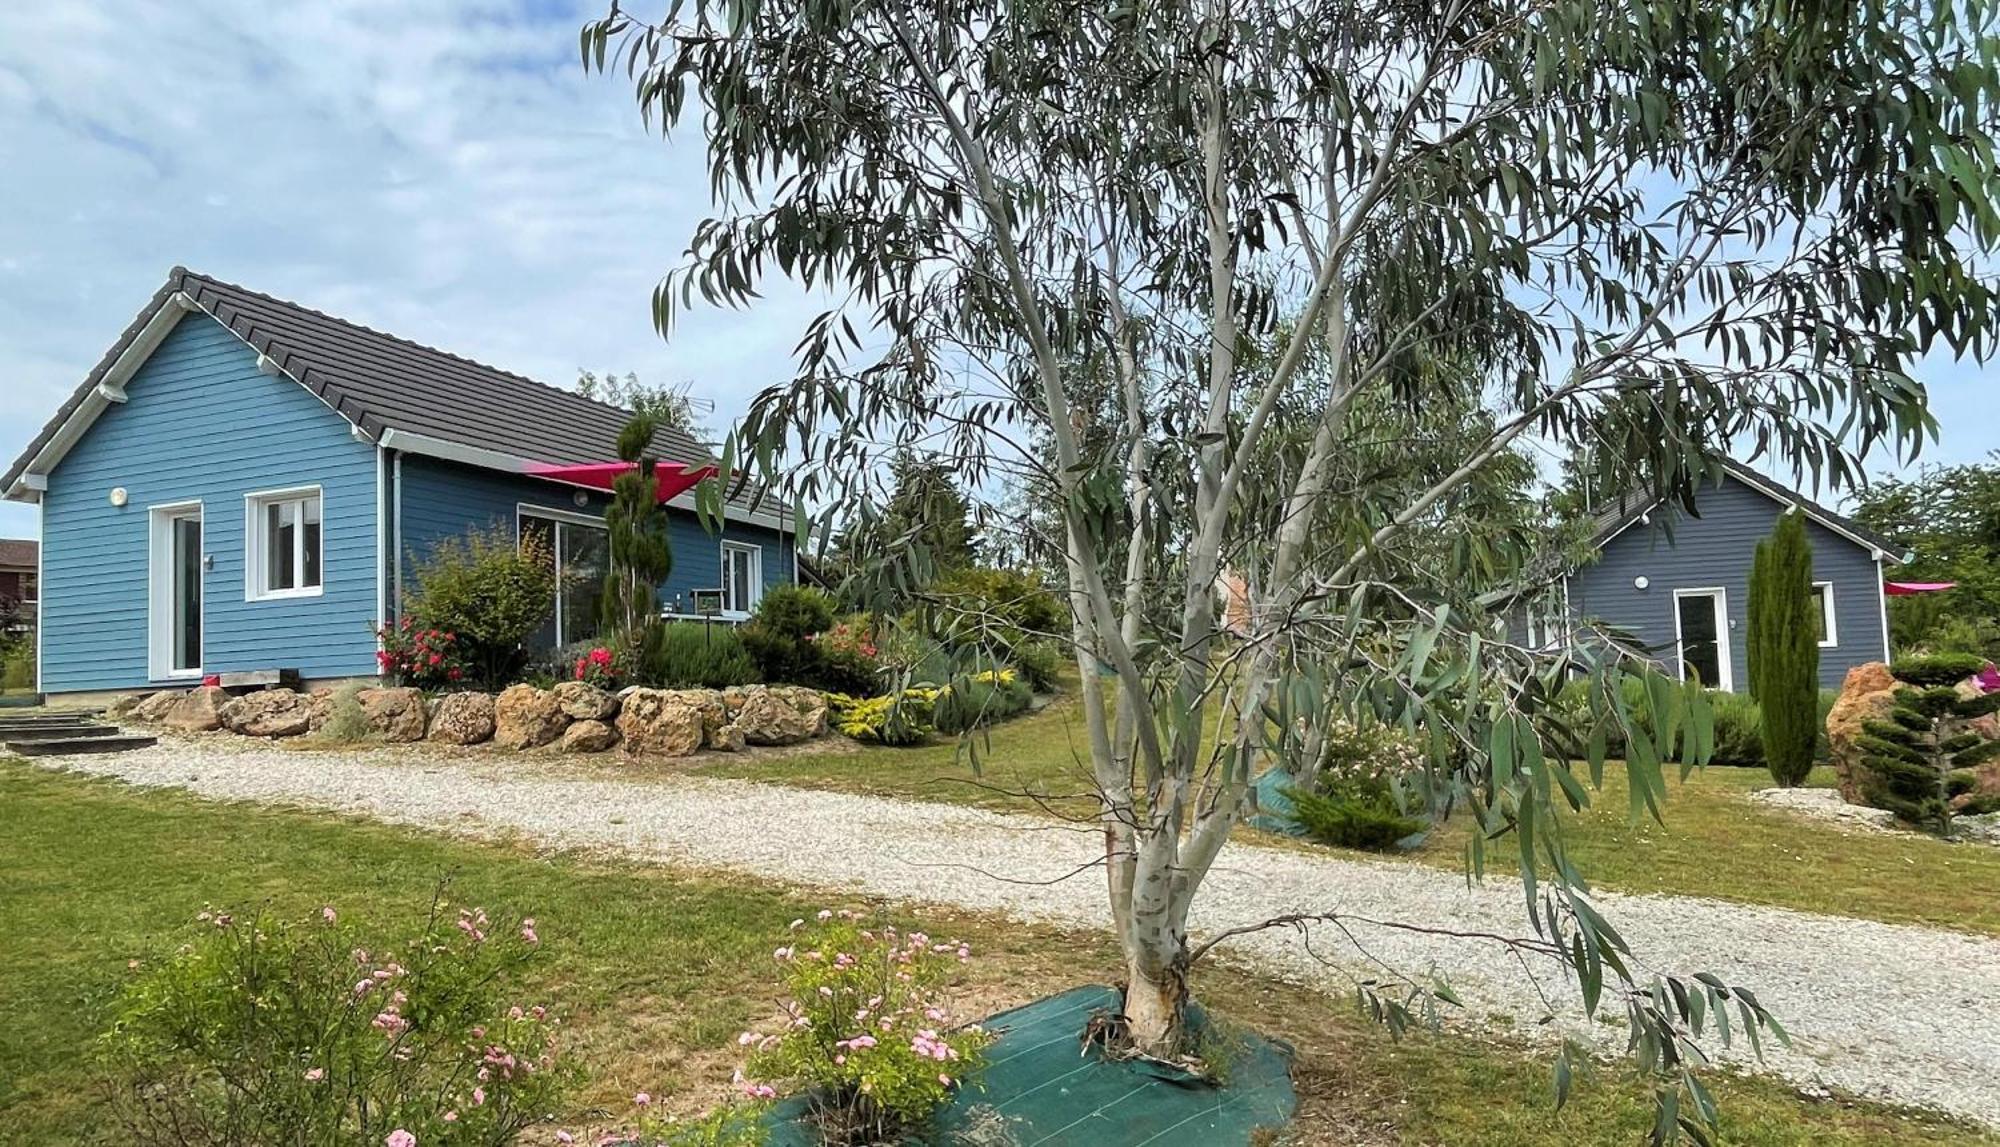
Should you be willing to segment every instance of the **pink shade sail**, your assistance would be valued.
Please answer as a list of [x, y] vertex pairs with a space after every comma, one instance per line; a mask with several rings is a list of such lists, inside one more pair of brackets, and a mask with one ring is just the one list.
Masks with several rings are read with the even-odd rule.
[[1946, 582], [1891, 582], [1884, 582], [1885, 594], [1892, 596], [1903, 596], [1948, 590], [1955, 588], [1956, 583]]
[[[616, 478], [635, 469], [637, 464], [621, 461], [579, 464], [530, 464], [525, 471], [529, 475], [570, 484], [610, 491]], [[661, 461], [655, 467], [658, 501], [665, 502], [692, 488], [701, 481], [719, 473], [713, 465], [693, 467], [680, 463]]]

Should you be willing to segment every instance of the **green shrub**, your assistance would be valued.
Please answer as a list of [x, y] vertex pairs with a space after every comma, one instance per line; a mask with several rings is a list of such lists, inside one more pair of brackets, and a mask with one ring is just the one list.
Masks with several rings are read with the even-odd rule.
[[744, 1032], [737, 1042], [753, 1049], [741, 1087], [752, 1100], [773, 1099], [781, 1090], [805, 1092], [816, 1114], [819, 1134], [833, 1144], [898, 1143], [913, 1140], [949, 1102], [962, 1081], [979, 1070], [990, 1036], [976, 1026], [958, 1026], [946, 1009], [945, 990], [971, 958], [970, 948], [958, 942], [934, 940], [921, 931], [904, 932], [846, 911], [821, 911], [816, 922], [795, 921], [791, 934], [775, 951], [788, 997], [783, 1023], [772, 1033]]
[[438, 542], [414, 568], [415, 589], [405, 611], [417, 627], [453, 635], [466, 662], [468, 675], [489, 688], [508, 682], [525, 662], [524, 643], [552, 617], [557, 586], [554, 558], [544, 537], [530, 532], [517, 540], [503, 527], [495, 526]]
[[1986, 664], [1985, 659], [1977, 655], [1966, 653], [1940, 653], [1899, 659], [1891, 668], [1892, 673], [1900, 682], [1920, 687], [1950, 687], [1980, 673]]
[[1074, 666], [1074, 660], [1070, 655], [1068, 648], [1053, 639], [1035, 638], [1016, 644], [1008, 653], [1011, 664], [1018, 669], [1034, 691], [1045, 693], [1052, 691], [1058, 686], [1061, 674]]
[[32, 648], [9, 653], [0, 664], [0, 690], [15, 691], [31, 691], [35, 685], [35, 658]]
[[834, 606], [831, 597], [818, 588], [796, 585], [779, 585], [766, 589], [752, 618], [740, 628], [742, 642], [764, 680], [775, 683], [813, 685], [819, 680], [824, 657], [811, 639], [834, 625]]
[[580, 1074], [556, 1053], [554, 1022], [543, 1009], [509, 999], [538, 950], [533, 920], [500, 921], [475, 908], [454, 912], [439, 901], [422, 921], [401, 936], [364, 932], [325, 907], [304, 920], [203, 911], [192, 934], [157, 966], [142, 967], [120, 991], [114, 1025], [100, 1043], [128, 1141], [149, 1144], [213, 1143], [503, 1144], [560, 1108]]
[[1054, 639], [1068, 632], [1067, 614], [1061, 598], [1047, 589], [1036, 575], [1020, 571], [994, 568], [966, 567], [945, 572], [925, 594], [937, 604], [938, 638], [947, 646], [962, 653], [977, 648], [989, 659], [1014, 666], [1026, 676], [1031, 687], [1044, 692], [1054, 688], [1067, 654]]
[[817, 665], [810, 677], [800, 682], [827, 691], [864, 695], [872, 694], [881, 687], [883, 678], [881, 655], [866, 616], [856, 615], [836, 622], [828, 629], [813, 636], [811, 642], [818, 655]]
[[938, 691], [933, 701], [931, 722], [938, 732], [955, 735], [1002, 720], [1025, 711], [1033, 701], [1032, 692], [1016, 672], [1009, 668], [996, 671], [988, 671], [955, 681]]
[[726, 688], [759, 680], [757, 663], [752, 659], [738, 626], [682, 620], [655, 627], [645, 637], [646, 645], [639, 657], [639, 678], [647, 685], [664, 688]]
[[1973, 797], [1965, 802], [1955, 813], [1961, 816], [1977, 816], [2000, 812], [2000, 794], [1989, 793]]

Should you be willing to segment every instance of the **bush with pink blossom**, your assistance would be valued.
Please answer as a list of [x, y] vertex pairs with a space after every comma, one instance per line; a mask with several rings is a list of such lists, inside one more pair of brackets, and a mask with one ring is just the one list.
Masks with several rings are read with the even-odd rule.
[[813, 921], [797, 920], [774, 955], [790, 998], [782, 1031], [742, 1033], [738, 1042], [751, 1052], [736, 1084], [752, 1100], [768, 1100], [782, 1093], [806, 1092], [823, 1136], [832, 1143], [893, 1142], [927, 1124], [978, 1067], [990, 1037], [976, 1026], [958, 1026], [947, 1005], [947, 992], [972, 956], [964, 943], [938, 941], [919, 931], [902, 932], [852, 912], [826, 910]]
[[508, 995], [539, 950], [534, 920], [494, 918], [481, 909], [449, 907], [440, 896], [420, 924], [392, 942], [352, 925], [330, 906], [297, 921], [266, 913], [202, 912], [188, 941], [154, 967], [139, 961], [119, 998], [115, 1023], [100, 1041], [119, 1115], [132, 1141], [143, 1144], [333, 1142], [392, 1147], [506, 1143], [553, 1113], [580, 1080], [580, 1071], [558, 1054], [557, 1020], [541, 1006], [510, 1002]]

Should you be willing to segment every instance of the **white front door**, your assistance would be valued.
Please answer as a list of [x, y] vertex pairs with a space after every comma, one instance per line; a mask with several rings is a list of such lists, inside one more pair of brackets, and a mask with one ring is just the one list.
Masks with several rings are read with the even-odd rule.
[[1730, 653], [1725, 590], [1718, 588], [1677, 590], [1674, 596], [1677, 633], [1677, 657], [1681, 680], [1696, 679], [1709, 688], [1733, 692], [1733, 677]]
[[151, 512], [151, 558], [149, 564], [150, 674], [153, 678], [198, 677], [202, 674], [202, 649], [203, 517], [200, 503], [155, 507]]

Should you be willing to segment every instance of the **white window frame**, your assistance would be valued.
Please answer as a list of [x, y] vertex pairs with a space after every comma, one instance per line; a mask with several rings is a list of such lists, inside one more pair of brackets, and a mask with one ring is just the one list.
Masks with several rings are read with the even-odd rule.
[[[720, 616], [729, 619], [741, 620], [750, 617], [759, 603], [764, 589], [762, 570], [763, 545], [725, 540], [720, 543], [719, 560], [720, 583], [724, 597], [724, 607]], [[751, 561], [750, 571], [751, 599], [746, 608], [733, 608], [730, 601], [731, 587], [729, 556], [732, 551], [749, 554]]]
[[1673, 591], [1673, 608], [1676, 638], [1674, 654], [1677, 679], [1685, 681], [1686, 666], [1683, 651], [1684, 644], [1681, 629], [1680, 600], [1684, 597], [1707, 597], [1712, 600], [1716, 615], [1718, 667], [1719, 682], [1703, 684], [1707, 687], [1725, 692], [1734, 692], [1734, 685], [1726, 586], [1680, 588]]
[[[589, 527], [606, 532], [608, 542], [608, 525], [602, 516], [563, 510], [529, 503], [516, 503], [516, 532], [517, 548], [524, 535], [523, 529], [526, 518], [537, 518], [557, 526], [570, 525]], [[563, 631], [563, 605], [561, 570], [561, 539], [559, 530], [552, 528], [551, 539], [558, 577], [556, 596], [552, 605], [555, 634], [555, 648], [560, 649], [569, 643]]]
[[[174, 599], [172, 573], [173, 522], [188, 517], [202, 521], [203, 550], [206, 536], [205, 509], [202, 500], [189, 500], [148, 506], [148, 674], [150, 680], [200, 679], [204, 674], [201, 666], [173, 668], [173, 641]], [[207, 596], [203, 585], [201, 631], [204, 658], [207, 641], [206, 612]], [[206, 556], [205, 552], [197, 558], [197, 569], [204, 574]]]
[[[328, 577], [327, 550], [327, 503], [322, 487], [317, 484], [245, 493], [245, 602], [321, 597]], [[317, 497], [320, 507], [319, 584], [272, 590], [264, 584], [267, 572], [264, 520], [269, 505], [309, 500]], [[294, 534], [294, 569], [296, 577], [302, 578], [305, 570], [305, 538], [304, 519], [302, 514]]]
[[1822, 635], [1818, 643], [1819, 648], [1833, 648], [1838, 646], [1834, 582], [1830, 581], [1816, 581], [1811, 584], [1815, 590], [1823, 591], [1820, 595]]

